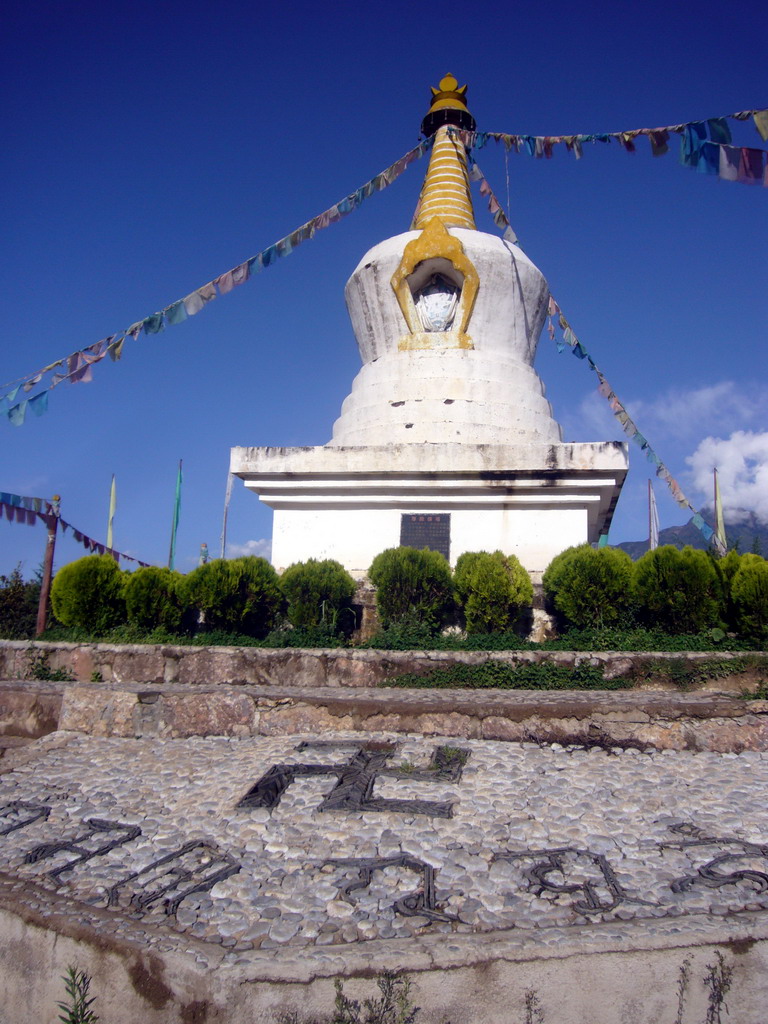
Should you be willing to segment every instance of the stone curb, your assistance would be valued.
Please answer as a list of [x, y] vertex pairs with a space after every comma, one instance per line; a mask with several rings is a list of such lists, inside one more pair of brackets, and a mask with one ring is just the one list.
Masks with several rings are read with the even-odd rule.
[[[30, 653], [39, 652], [46, 654], [50, 670], [61, 669], [83, 683], [96, 675], [107, 682], [208, 685], [219, 679], [224, 685], [376, 687], [388, 678], [410, 672], [423, 674], [455, 664], [478, 665], [490, 660], [507, 664], [548, 663], [569, 667], [585, 664], [602, 668], [607, 679], [628, 671], [661, 661], [720, 662], [742, 658], [745, 652], [604, 652], [536, 651], [473, 652], [453, 651], [389, 651], [362, 649], [237, 648], [160, 645], [119, 645], [0, 641], [0, 679], [24, 679], [30, 675]], [[742, 687], [751, 681], [735, 674], [732, 684], [726, 679], [717, 680], [717, 689]], [[768, 654], [764, 656], [768, 673]]]
[[685, 916], [685, 921], [670, 918], [587, 924], [562, 928], [513, 929], [477, 934], [417, 935], [409, 939], [378, 940], [334, 946], [224, 952], [220, 946], [137, 921], [116, 911], [86, 906], [4, 873], [0, 873], [0, 909], [16, 916], [29, 925], [39, 926], [107, 951], [156, 951], [187, 961], [188, 969], [216, 969], [219, 983], [226, 986], [229, 977], [236, 976], [240, 982], [287, 982], [305, 984], [315, 979], [347, 975], [375, 976], [384, 970], [401, 970], [407, 962], [409, 974], [435, 969], [448, 970], [495, 961], [524, 962], [603, 953], [669, 949], [717, 944], [747, 947], [768, 937], [768, 918], [764, 913], [746, 912], [718, 916], [707, 914]]
[[97, 736], [185, 738], [192, 736], [269, 736], [349, 730], [363, 733], [386, 731], [478, 739], [644, 749], [706, 750], [728, 752], [768, 749], [768, 701], [744, 701], [725, 693], [693, 693], [634, 691], [504, 691], [367, 689], [363, 691], [343, 687], [215, 686], [168, 684], [149, 689], [136, 684], [23, 682], [0, 682], [0, 732], [33, 738], [55, 731], [75, 731]]

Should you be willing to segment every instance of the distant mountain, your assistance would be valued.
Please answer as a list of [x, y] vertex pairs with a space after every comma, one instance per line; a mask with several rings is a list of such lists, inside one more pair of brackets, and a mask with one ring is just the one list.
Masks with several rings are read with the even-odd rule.
[[[726, 534], [729, 551], [735, 548], [742, 553], [753, 551], [768, 559], [768, 524], [762, 523], [753, 512], [742, 511], [736, 519], [726, 520]], [[659, 545], [672, 545], [678, 548], [688, 546], [706, 550], [709, 546], [702, 533], [693, 525], [692, 518], [685, 525], [670, 527], [660, 530], [659, 537]], [[637, 559], [649, 549], [648, 539], [641, 541], [623, 542], [615, 546], [627, 552], [633, 559]], [[709, 509], [702, 516], [708, 524], [714, 528], [714, 517]]]

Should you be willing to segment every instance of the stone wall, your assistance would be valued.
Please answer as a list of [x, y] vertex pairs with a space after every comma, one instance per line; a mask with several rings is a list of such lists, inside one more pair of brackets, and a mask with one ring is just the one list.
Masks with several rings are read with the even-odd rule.
[[525, 1019], [526, 992], [534, 992], [547, 1024], [611, 1024], [673, 1020], [678, 1007], [677, 986], [683, 961], [688, 961], [691, 979], [686, 995], [685, 1020], [704, 1020], [708, 1005], [708, 989], [703, 980], [720, 953], [733, 975], [727, 998], [728, 1019], [744, 1024], [763, 1024], [768, 993], [768, 941], [762, 915], [746, 914], [725, 919], [702, 916], [682, 933], [679, 921], [627, 922], [570, 929], [546, 929], [537, 934], [524, 929], [478, 936], [418, 936], [405, 943], [373, 942], [318, 950], [256, 952], [235, 964], [210, 959], [216, 952], [187, 936], [169, 936], [161, 952], [147, 950], [146, 927], [125, 920], [117, 937], [111, 912], [81, 906], [76, 917], [69, 903], [57, 896], [0, 876], [0, 970], [4, 987], [3, 1018], [18, 1024], [37, 1024], [54, 1018], [56, 1003], [65, 999], [62, 977], [73, 964], [90, 976], [95, 1013], [110, 1024], [240, 1024], [250, 1021], [274, 1024], [285, 1012], [296, 1011], [300, 1020], [331, 1013], [334, 999], [333, 978], [343, 978], [345, 994], [359, 1000], [378, 994], [373, 977], [383, 970], [408, 970], [412, 985], [411, 998], [423, 1024], [504, 1024]]
[[36, 738], [57, 730], [79, 732], [102, 737], [148, 737], [320, 735], [337, 731], [414, 733], [458, 738], [645, 750], [706, 750], [725, 753], [768, 749], [768, 701], [745, 701], [727, 694], [636, 691], [412, 691], [331, 687], [316, 688], [214, 684], [163, 684], [152, 689], [128, 683], [50, 683], [29, 681], [0, 683], [0, 736]]
[[[607, 679], [658, 661], [685, 659], [693, 663], [739, 659], [739, 653], [719, 652], [632, 653], [549, 651], [467, 652], [437, 651], [388, 651], [361, 649], [287, 649], [208, 647], [165, 645], [119, 645], [0, 641], [0, 680], [34, 679], [32, 660], [44, 656], [50, 670], [61, 670], [75, 680], [142, 684], [152, 686], [167, 684], [209, 685], [214, 684], [296, 687], [375, 687], [388, 678], [405, 673], [427, 674], [435, 669], [459, 663], [471, 665], [493, 660], [511, 664], [547, 662], [565, 666], [584, 664], [601, 666]], [[755, 679], [736, 672], [733, 677], [716, 679], [708, 689], [738, 691], [755, 683]]]

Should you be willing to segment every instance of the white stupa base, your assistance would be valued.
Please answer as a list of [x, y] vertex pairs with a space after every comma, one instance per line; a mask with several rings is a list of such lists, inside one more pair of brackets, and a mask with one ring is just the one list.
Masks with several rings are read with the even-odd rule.
[[531, 574], [541, 573], [556, 554], [572, 545], [596, 541], [609, 527], [628, 466], [627, 444], [616, 442], [599, 443], [494, 445], [433, 444], [345, 447], [272, 448], [233, 448], [230, 469], [274, 511], [272, 562], [278, 571], [310, 558], [339, 560], [355, 577], [363, 577], [377, 553], [400, 544], [402, 516], [409, 514], [450, 514], [450, 560], [453, 565], [463, 551], [497, 550], [516, 555]]

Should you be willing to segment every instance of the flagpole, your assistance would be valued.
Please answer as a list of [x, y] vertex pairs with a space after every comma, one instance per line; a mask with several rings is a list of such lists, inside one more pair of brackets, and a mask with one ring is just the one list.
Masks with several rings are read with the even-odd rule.
[[172, 523], [168, 565], [172, 571], [175, 567], [175, 558], [177, 531], [180, 514], [182, 477], [182, 461], [180, 458], [178, 467]]
[[221, 536], [221, 551], [220, 558], [225, 558], [228, 512], [231, 496], [234, 478], [234, 474], [230, 472], [228, 474], [226, 489], [222, 531]]
[[116, 481], [115, 474], [112, 474], [108, 520], [106, 546], [108, 550], [112, 551], [114, 547], [113, 540], [113, 526], [116, 509]]
[[651, 479], [649, 477], [648, 484], [649, 527], [649, 550], [655, 550], [659, 544], [659, 524], [658, 511], [657, 507]]
[[717, 468], [713, 467], [713, 473], [714, 495], [715, 529], [716, 547], [720, 556], [724, 556], [727, 552], [727, 540], [726, 536], [721, 496], [718, 479]]
[[42, 516], [47, 528], [47, 539], [39, 599], [36, 626], [36, 636], [40, 636], [45, 630], [46, 626], [49, 598], [53, 573], [53, 566], [56, 537], [60, 512], [59, 495], [54, 495], [46, 513]]

